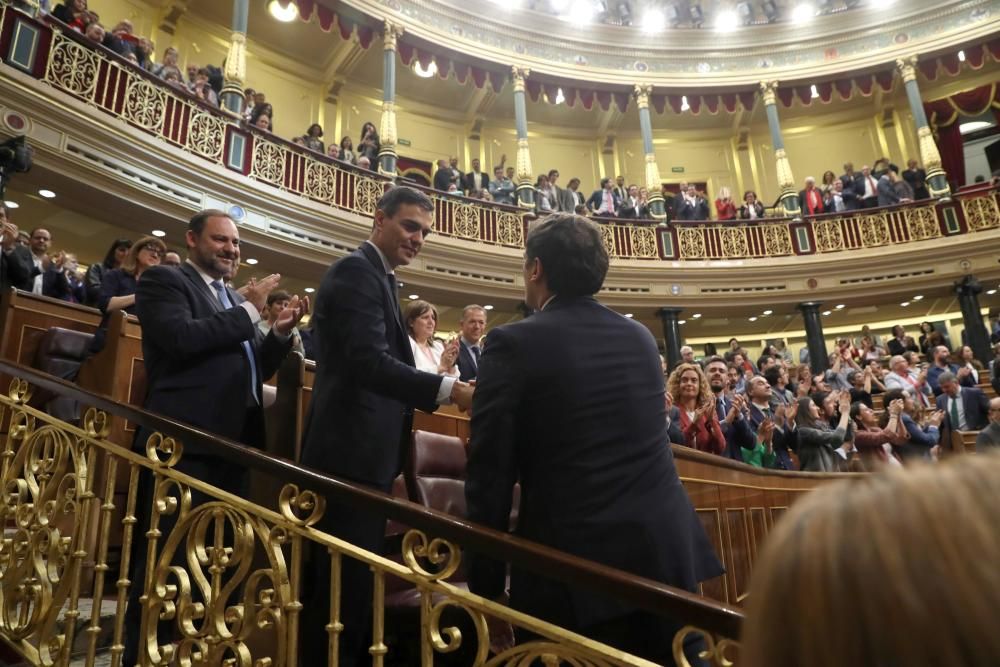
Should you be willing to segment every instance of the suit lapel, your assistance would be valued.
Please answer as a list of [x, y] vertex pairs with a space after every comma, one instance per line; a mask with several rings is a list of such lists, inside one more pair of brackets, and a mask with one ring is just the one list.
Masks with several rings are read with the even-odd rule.
[[196, 292], [200, 293], [208, 303], [214, 312], [222, 312], [224, 309], [216, 295], [212, 293], [211, 289], [204, 281], [199, 273], [194, 267], [187, 263], [181, 264], [181, 271], [192, 284]]
[[[402, 324], [400, 310], [398, 306], [398, 302], [389, 291], [389, 282], [382, 263], [377, 251], [367, 243], [363, 243], [359, 249], [372, 265], [378, 275], [382, 277], [381, 281], [383, 293], [386, 303], [385, 308], [392, 311], [397, 327], [397, 332], [401, 337], [405, 342], [406, 334]], [[403, 346], [410, 359], [411, 365], [413, 364], [412, 353], [408, 344]]]

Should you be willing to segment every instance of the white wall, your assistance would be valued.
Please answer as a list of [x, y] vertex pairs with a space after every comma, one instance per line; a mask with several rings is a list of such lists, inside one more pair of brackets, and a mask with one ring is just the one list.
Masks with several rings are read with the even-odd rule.
[[977, 175], [981, 175], [989, 179], [991, 171], [986, 157], [985, 148], [992, 143], [1000, 141], [1000, 135], [995, 135], [981, 139], [964, 143], [964, 151], [966, 175], [967, 184], [972, 184]]

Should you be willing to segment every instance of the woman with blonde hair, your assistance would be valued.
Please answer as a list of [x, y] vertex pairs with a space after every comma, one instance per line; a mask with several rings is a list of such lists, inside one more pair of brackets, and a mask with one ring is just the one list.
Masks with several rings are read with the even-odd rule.
[[717, 212], [717, 216], [718, 220], [735, 220], [737, 215], [737, 210], [732, 200], [732, 194], [729, 188], [725, 186], [719, 189], [718, 197], [715, 201], [715, 205]]
[[457, 366], [458, 350], [458, 338], [454, 339], [445, 345], [434, 338], [438, 317], [436, 308], [425, 300], [413, 300], [404, 308], [404, 323], [409, 335], [415, 366], [419, 370], [437, 374], [458, 377], [459, 373]]
[[697, 364], [683, 363], [676, 367], [667, 380], [667, 389], [674, 406], [669, 415], [672, 423], [678, 424], [684, 436], [684, 445], [721, 456], [726, 449], [726, 441], [721, 429], [716, 408], [715, 396], [701, 368]]
[[990, 625], [1000, 604], [1000, 582], [995, 557], [1000, 551], [1000, 514], [994, 510], [1000, 499], [1000, 456], [992, 455], [956, 457], [943, 466], [923, 466], [824, 485], [798, 500], [767, 540], [752, 577], [739, 664], [748, 667], [870, 667], [901, 664], [910, 667], [984, 667], [998, 664], [1000, 637]]
[[135, 297], [138, 283], [144, 271], [154, 266], [158, 266], [167, 250], [163, 240], [153, 236], [146, 236], [141, 238], [131, 245], [120, 267], [106, 272], [101, 282], [101, 291], [96, 304], [103, 314], [103, 318], [90, 347], [90, 353], [97, 353], [103, 348], [108, 320], [112, 312], [121, 310], [134, 315]]

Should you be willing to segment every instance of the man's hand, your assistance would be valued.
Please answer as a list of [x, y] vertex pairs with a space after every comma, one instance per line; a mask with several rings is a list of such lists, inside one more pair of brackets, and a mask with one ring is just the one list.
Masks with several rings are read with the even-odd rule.
[[[929, 421], [930, 425], [935, 427], [939, 427], [943, 421], [945, 416], [944, 411], [940, 410], [936, 410], [931, 414]], [[953, 425], [953, 428], [957, 428], [957, 425]]]
[[460, 381], [456, 381], [453, 386], [450, 396], [451, 402], [462, 410], [469, 410], [471, 407], [475, 388], [473, 384], [467, 383]]
[[289, 335], [294, 327], [301, 321], [302, 317], [308, 313], [310, 305], [308, 297], [299, 298], [298, 295], [294, 295], [288, 304], [277, 316], [273, 325], [277, 334], [284, 335]]
[[272, 274], [259, 280], [253, 279], [239, 291], [259, 312], [266, 304], [267, 298], [271, 291], [277, 288], [280, 280], [280, 274]]
[[16, 242], [18, 234], [18, 229], [16, 225], [9, 222], [4, 222], [0, 231], [0, 242], [4, 251], [10, 251], [14, 246]]
[[971, 369], [967, 366], [963, 366], [958, 370], [957, 375], [958, 379], [963, 379], [971, 374]]

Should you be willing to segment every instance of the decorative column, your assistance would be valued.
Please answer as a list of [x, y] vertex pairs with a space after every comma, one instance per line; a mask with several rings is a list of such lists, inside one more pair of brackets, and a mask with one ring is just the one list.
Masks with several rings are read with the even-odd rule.
[[780, 191], [780, 200], [787, 216], [800, 217], [801, 209], [793, 175], [785, 150], [778, 117], [775, 92], [778, 85], [776, 81], [760, 82], [760, 88], [771, 136], [775, 156], [778, 184]]
[[665, 353], [668, 371], [673, 370], [681, 361], [681, 355], [680, 350], [683, 341], [680, 330], [679, 317], [680, 313], [683, 312], [681, 308], [664, 307], [659, 309], [657, 312], [661, 319], [664, 333]]
[[822, 327], [820, 311], [821, 302], [801, 302], [797, 307], [802, 313], [805, 326], [807, 347], [809, 352], [810, 367], [814, 375], [825, 373], [829, 368], [829, 354], [827, 350]]
[[916, 78], [916, 55], [906, 59], [900, 59], [895, 62], [902, 78], [917, 130], [920, 156], [926, 173], [926, 182], [929, 194], [933, 197], [947, 197], [950, 193], [950, 187], [947, 180], [947, 174], [943, 169], [940, 155], [927, 120]]
[[528, 137], [525, 92], [525, 79], [530, 73], [530, 69], [516, 66], [512, 66], [512, 75], [514, 87], [514, 106], [517, 141], [516, 167], [517, 189], [517, 200], [520, 207], [530, 209], [534, 208], [534, 179], [528, 143]]
[[378, 156], [378, 172], [383, 175], [395, 178], [396, 174], [397, 154], [396, 150], [397, 138], [397, 130], [395, 108], [396, 61], [397, 39], [403, 32], [403, 28], [386, 20], [384, 25], [383, 82], [383, 102], [379, 128], [379, 136], [381, 147]]
[[972, 275], [968, 275], [958, 281], [954, 285], [962, 314], [965, 334], [963, 343], [969, 346], [972, 350], [975, 358], [988, 368], [989, 362], [992, 358], [989, 334], [982, 316], [978, 296], [982, 291], [982, 287], [978, 280]]
[[662, 193], [662, 185], [653, 146], [651, 115], [649, 107], [649, 96], [652, 91], [652, 85], [636, 85], [634, 92], [639, 113], [639, 119], [645, 157], [645, 181], [647, 190], [650, 213], [653, 218], [659, 220], [666, 220], [665, 202]]
[[249, 6], [249, 0], [233, 0], [232, 34], [224, 70], [224, 84], [221, 94], [221, 104], [224, 109], [238, 116], [243, 114], [245, 106], [244, 88], [246, 73], [246, 36]]

